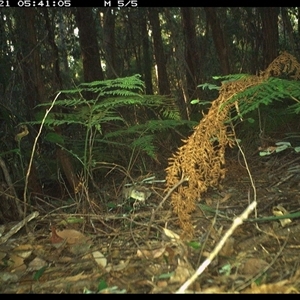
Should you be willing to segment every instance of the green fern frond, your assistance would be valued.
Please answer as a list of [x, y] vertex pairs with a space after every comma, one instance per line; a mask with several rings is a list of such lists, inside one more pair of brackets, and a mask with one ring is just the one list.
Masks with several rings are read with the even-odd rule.
[[[82, 105], [83, 103], [87, 103], [87, 101], [78, 97], [80, 98], [69, 99], [71, 98], [61, 100], [57, 100], [55, 103], [55, 106], [62, 107], [75, 107], [79, 105]], [[51, 102], [46, 102], [37, 105], [36, 108], [43, 107], [49, 107], [51, 104]]]
[[246, 74], [228, 74], [230, 75], [215, 76], [211, 77], [215, 80], [221, 80], [223, 84], [224, 83], [235, 81], [242, 79], [244, 79], [252, 75]]
[[137, 74], [132, 76], [128, 77], [102, 81], [96, 81], [89, 83], [83, 83], [79, 85], [79, 88], [83, 88], [84, 90], [97, 93], [100, 91], [106, 94], [113, 90], [118, 89], [124, 91], [135, 90], [138, 92], [142, 92], [144, 88], [144, 84], [141, 80], [139, 75]]
[[237, 102], [239, 106], [239, 116], [233, 118], [233, 120], [250, 112], [256, 109], [261, 105], [268, 105], [275, 101], [281, 101], [285, 99], [295, 98], [298, 99], [300, 98], [300, 82], [292, 80], [270, 77], [269, 79], [257, 85], [254, 85], [231, 97], [224, 105], [233, 104], [231, 103]]
[[146, 123], [133, 125], [125, 129], [116, 130], [112, 132], [106, 134], [104, 137], [105, 140], [120, 137], [128, 136], [133, 134], [140, 135], [149, 132], [153, 133], [162, 132], [168, 129], [172, 129], [178, 126], [186, 125], [191, 128], [192, 128], [198, 124], [197, 122], [185, 120], [178, 121], [174, 120], [151, 120], [147, 122]]
[[110, 97], [96, 103], [94, 109], [107, 109], [105, 108], [115, 109], [119, 107], [122, 107], [130, 105], [142, 105], [143, 103], [143, 97], [135, 94], [135, 96], [129, 97], [125, 96], [119, 97]]
[[154, 139], [154, 136], [152, 135], [144, 135], [134, 140], [131, 145], [132, 148], [137, 148], [145, 152], [151, 157], [155, 157], [155, 152], [156, 154], [155, 148], [153, 143]]
[[[126, 150], [130, 152], [137, 149], [144, 152], [151, 157], [155, 157], [156, 153], [155, 144], [156, 134], [165, 130], [173, 129], [179, 126], [186, 125], [191, 128], [198, 124], [195, 122], [181, 120], [179, 110], [175, 103], [174, 98], [166, 96], [152, 95], [143, 95], [144, 85], [138, 74], [130, 77], [84, 83], [73, 89], [61, 91], [60, 96], [65, 99], [56, 100], [55, 105], [56, 110], [50, 112], [44, 122], [44, 127], [52, 129], [54, 126], [71, 125], [63, 129], [64, 135], [61, 139], [64, 147], [72, 149], [69, 153], [80, 160], [85, 170], [90, 169], [92, 163], [95, 159], [104, 160], [103, 155], [107, 154], [111, 158], [121, 150]], [[28, 122], [30, 124], [41, 124], [44, 115], [41, 111], [36, 117], [36, 121]], [[145, 121], [149, 110], [154, 112], [158, 120]], [[50, 107], [52, 102], [40, 104], [37, 108], [44, 109]], [[108, 124], [113, 126], [108, 126], [108, 130], [102, 131], [103, 124]], [[86, 92], [91, 92], [95, 95], [89, 99], [83, 98], [91, 95]], [[47, 141], [56, 143], [57, 139], [51, 138]]]

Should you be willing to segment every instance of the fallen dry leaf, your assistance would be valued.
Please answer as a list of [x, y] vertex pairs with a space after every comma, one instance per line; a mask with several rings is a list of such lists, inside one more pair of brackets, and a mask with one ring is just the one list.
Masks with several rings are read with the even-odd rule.
[[12, 262], [12, 265], [7, 269], [10, 270], [12, 272], [21, 271], [25, 271], [26, 269], [26, 265], [24, 263], [24, 258], [23, 258], [20, 256], [15, 254], [11, 254], [13, 255], [10, 255], [10, 262]]
[[64, 241], [64, 239], [57, 234], [56, 229], [54, 226], [51, 226], [51, 235], [50, 240], [53, 245], [57, 248], [61, 246]]
[[249, 258], [246, 262], [245, 261], [241, 267], [240, 266], [239, 272], [244, 275], [249, 275], [254, 276], [265, 269], [269, 264], [265, 261], [261, 259], [257, 258]]
[[166, 228], [163, 228], [163, 233], [164, 231], [165, 236], [172, 240], [181, 240], [179, 235], [174, 232], [173, 231]]
[[33, 250], [33, 246], [29, 244], [23, 244], [18, 246], [13, 249], [13, 253], [24, 259], [29, 257], [32, 254]]
[[130, 258], [125, 261], [120, 261], [118, 265], [111, 265], [107, 267], [106, 266], [106, 271], [111, 271], [118, 272], [126, 268], [128, 265], [130, 261]]
[[183, 283], [194, 274], [195, 271], [194, 270], [190, 263], [184, 260], [182, 260], [178, 259], [178, 265], [175, 271], [173, 276], [171, 276], [170, 281], [170, 283], [178, 283], [182, 284]]
[[101, 267], [105, 268], [107, 265], [107, 260], [103, 254], [99, 251], [94, 251], [92, 254], [97, 264]]
[[70, 229], [64, 229], [66, 230], [58, 231], [57, 230], [57, 235], [62, 238], [65, 239], [68, 244], [79, 244], [87, 242], [90, 239], [80, 232], [76, 230]]
[[48, 263], [44, 260], [38, 257], [37, 257], [31, 261], [28, 266], [28, 272], [29, 270], [31, 271], [35, 271], [41, 269], [43, 267], [48, 265]]
[[227, 257], [231, 256], [234, 252], [234, 248], [235, 240], [233, 237], [229, 237], [225, 243], [222, 249], [221, 249], [219, 254], [222, 256], [226, 256]]
[[79, 244], [86, 244], [89, 240], [90, 239], [80, 232], [76, 230], [70, 229], [66, 229], [61, 231], [57, 231], [55, 227], [53, 225], [51, 228], [51, 235], [50, 239], [52, 244], [57, 248], [59, 247], [65, 242], [70, 245]]
[[257, 286], [254, 282], [251, 287], [251, 288], [246, 289], [241, 293], [246, 293], [265, 294], [283, 294], [298, 293], [297, 289], [295, 287], [291, 286], [290, 285], [288, 280], [284, 280], [276, 283], [264, 284]]
[[139, 248], [137, 251], [137, 255], [139, 258], [143, 258], [150, 259], [159, 258], [165, 252], [166, 248], [167, 247], [163, 247], [156, 249], [152, 250], [148, 250], [144, 249], [140, 250]]

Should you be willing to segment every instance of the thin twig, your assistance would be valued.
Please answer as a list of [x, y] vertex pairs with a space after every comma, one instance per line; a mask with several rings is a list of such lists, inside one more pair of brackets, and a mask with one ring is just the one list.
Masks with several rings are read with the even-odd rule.
[[153, 222], [155, 218], [155, 216], [158, 211], [163, 205], [165, 202], [170, 196], [173, 191], [179, 186], [183, 183], [189, 180], [189, 179], [182, 174], [182, 176], [180, 180], [170, 189], [166, 195], [159, 204], [156, 209], [152, 211], [152, 214], [150, 220], [148, 224], [148, 226], [146, 234], [146, 239], [147, 239], [150, 233], [150, 230]]
[[29, 215], [21, 221], [14, 226], [9, 232], [4, 235], [6, 236], [1, 237], [0, 240], [0, 245], [5, 243], [10, 237], [16, 233], [25, 225], [31, 220], [39, 216], [39, 212], [37, 211], [35, 211]]
[[247, 219], [249, 215], [254, 209], [256, 206], [256, 201], [253, 201], [245, 210], [242, 214], [235, 219], [234, 220], [230, 228], [229, 229], [210, 254], [207, 259], [203, 262], [192, 276], [176, 291], [177, 295], [179, 293], [184, 293], [184, 292], [197, 278], [207, 267], [217, 255], [220, 251], [229, 237], [231, 236], [237, 227], [243, 223], [243, 220]]
[[3, 172], [6, 182], [9, 187], [10, 190], [13, 194], [13, 198], [17, 208], [18, 212], [19, 218], [22, 218], [23, 212], [22, 208], [21, 208], [19, 200], [15, 189], [12, 183], [12, 181], [8, 171], [5, 163], [3, 159], [0, 156], [0, 166]]
[[62, 92], [59, 92], [53, 101], [49, 109], [46, 109], [46, 111], [41, 123], [38, 133], [34, 141], [28, 167], [27, 172], [25, 178], [25, 183], [23, 196], [24, 202], [24, 218], [26, 217], [27, 207], [27, 197], [28, 183], [34, 155], [38, 140], [39, 136], [41, 135], [42, 129], [44, 125], [46, 119], [48, 115], [54, 106], [57, 99], [61, 93]]

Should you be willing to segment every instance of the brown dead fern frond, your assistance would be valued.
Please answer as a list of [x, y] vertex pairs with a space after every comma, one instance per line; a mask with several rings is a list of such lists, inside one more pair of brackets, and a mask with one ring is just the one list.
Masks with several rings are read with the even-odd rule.
[[218, 98], [213, 101], [210, 109], [206, 115], [204, 115], [198, 126], [196, 126], [193, 133], [169, 160], [169, 165], [166, 171], [167, 190], [171, 188], [179, 182], [183, 176], [188, 179], [171, 194], [171, 202], [174, 212], [178, 215], [179, 223], [185, 234], [192, 236], [194, 231], [190, 218], [190, 214], [195, 208], [196, 202], [200, 200], [201, 196], [210, 187], [218, 186], [220, 182], [225, 176], [225, 148], [234, 146], [235, 136], [226, 122], [230, 119], [230, 112], [234, 107], [238, 108], [240, 101], [252, 102], [255, 96], [251, 98], [240, 98], [237, 103], [229, 101], [234, 96], [244, 91], [249, 88], [260, 84], [272, 76], [279, 76], [283, 74], [287, 75], [291, 78], [296, 79], [300, 79], [300, 66], [296, 59], [285, 51], [280, 56], [275, 59], [264, 72], [257, 76], [250, 76], [234, 81], [223, 83], [220, 89]]

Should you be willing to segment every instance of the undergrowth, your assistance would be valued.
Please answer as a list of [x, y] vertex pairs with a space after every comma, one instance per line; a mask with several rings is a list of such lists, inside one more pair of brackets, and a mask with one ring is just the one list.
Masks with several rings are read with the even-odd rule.
[[[180, 119], [179, 111], [172, 98], [158, 95], [144, 95], [144, 85], [138, 74], [130, 77], [84, 83], [73, 89], [61, 91], [59, 99], [54, 103], [54, 107], [49, 113], [43, 124], [46, 129], [43, 135], [43, 142], [53, 144], [67, 152], [76, 160], [77, 170], [82, 170], [83, 181], [87, 184], [96, 166], [102, 162], [120, 163], [123, 167], [130, 169], [135, 160], [135, 156], [145, 156], [155, 160], [158, 151], [156, 144], [157, 139], [160, 134], [181, 126], [187, 126], [191, 128], [196, 123]], [[41, 124], [44, 113], [44, 108], [48, 108], [53, 103], [49, 102], [37, 105], [36, 121], [26, 123], [31, 125]], [[57, 127], [61, 128], [61, 134], [56, 131]], [[144, 171], [148, 166], [143, 166]]]

